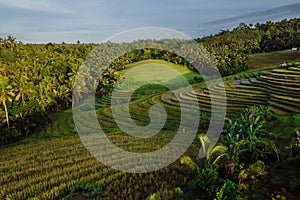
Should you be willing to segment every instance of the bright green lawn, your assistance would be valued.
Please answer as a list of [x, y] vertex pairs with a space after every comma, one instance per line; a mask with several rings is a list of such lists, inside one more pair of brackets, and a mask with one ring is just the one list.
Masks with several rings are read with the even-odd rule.
[[125, 75], [126, 79], [137, 79], [138, 76], [138, 78], [146, 81], [151, 80], [154, 78], [155, 83], [159, 84], [160, 83], [177, 84], [181, 82], [180, 80], [180, 76], [175, 77], [171, 77], [170, 73], [169, 72], [170, 68], [180, 73], [189, 83], [193, 83], [194, 81], [194, 77], [201, 78], [201, 75], [193, 71], [192, 71], [188, 68], [186, 66], [178, 65], [161, 60], [144, 60], [146, 61], [142, 61], [127, 65], [125, 70], [121, 71], [120, 74], [123, 75], [131, 70], [135, 67], [142, 67], [143, 70], [137, 71], [133, 74], [126, 76]]

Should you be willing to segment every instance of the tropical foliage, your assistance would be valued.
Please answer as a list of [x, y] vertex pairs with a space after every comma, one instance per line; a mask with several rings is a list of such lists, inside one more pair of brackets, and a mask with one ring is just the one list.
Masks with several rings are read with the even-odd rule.
[[[271, 121], [271, 116], [273, 121], [274, 113], [270, 112], [267, 108], [259, 106], [248, 109], [240, 114], [227, 119], [224, 131], [218, 144], [210, 151], [206, 157], [195, 162], [189, 157], [186, 156], [181, 158], [181, 163], [190, 167], [195, 173], [194, 178], [189, 181], [184, 187], [175, 189], [178, 199], [194, 199], [198, 198], [213, 199], [246, 199], [267, 198], [266, 191], [258, 192], [258, 188], [268, 184], [268, 180], [273, 180], [273, 175], [270, 175], [269, 167], [277, 166], [280, 161], [281, 155], [278, 155], [278, 150], [277, 146], [279, 135], [275, 137], [265, 134], [265, 131], [270, 131], [272, 126], [268, 126], [266, 122]], [[199, 138], [201, 144], [204, 136], [200, 135]], [[287, 151], [283, 149], [281, 151]]]
[[69, 45], [63, 44], [59, 45], [55, 44], [38, 45], [15, 43], [14, 38], [9, 37], [1, 43], [0, 55], [1, 71], [0, 69], [1, 113], [0, 119], [1, 135], [2, 142], [16, 138], [21, 135], [26, 135], [34, 129], [39, 127], [47, 121], [46, 113], [51, 111], [55, 112], [69, 107], [71, 102], [71, 93], [74, 81], [74, 76], [78, 68], [94, 45]]

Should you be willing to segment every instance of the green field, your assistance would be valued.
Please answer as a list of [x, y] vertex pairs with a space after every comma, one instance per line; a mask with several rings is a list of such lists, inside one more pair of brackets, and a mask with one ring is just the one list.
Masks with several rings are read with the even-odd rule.
[[[30, 137], [10, 145], [2, 146], [0, 150], [0, 199], [73, 199], [88, 199], [92, 198], [119, 199], [144, 199], [154, 194], [158, 195], [162, 199], [174, 199], [179, 193], [175, 191], [176, 187], [185, 188], [189, 181], [194, 176], [194, 172], [178, 161], [167, 167], [152, 173], [140, 174], [128, 174], [110, 169], [99, 162], [89, 154], [76, 134], [76, 130], [73, 122], [71, 109], [49, 115], [50, 123]], [[299, 115], [291, 114], [300, 112], [299, 92], [300, 88], [300, 63], [290, 63], [286, 70], [276, 66], [245, 72], [224, 78], [226, 88], [228, 117], [234, 116], [243, 110], [252, 106], [263, 105], [270, 109], [274, 120], [267, 127], [271, 134], [282, 139], [278, 144], [274, 143], [281, 151], [279, 156], [287, 156], [286, 149], [294, 139], [295, 130], [300, 130]], [[113, 119], [110, 106], [110, 97], [106, 96], [96, 100], [96, 112], [100, 123], [110, 139], [118, 146], [128, 151], [139, 152], [152, 151], [160, 148], [172, 140], [180, 117], [178, 101], [172, 94], [164, 88], [157, 86], [150, 85], [138, 90], [130, 104], [131, 116], [136, 123], [142, 125], [149, 123], [148, 109], [155, 104], [163, 105], [167, 110], [168, 118], [164, 129], [156, 136], [146, 139], [135, 139], [121, 132]], [[297, 165], [285, 160], [281, 167], [289, 169], [289, 173], [275, 167], [271, 160], [265, 159], [265, 163], [273, 167], [267, 180], [273, 180], [274, 176], [280, 181], [288, 176], [293, 183], [273, 183], [279, 187], [285, 187], [288, 191], [285, 196], [293, 197], [300, 183], [295, 177], [300, 177], [296, 169]], [[180, 94], [180, 98], [188, 101], [192, 93], [198, 97], [200, 108], [203, 113], [210, 115], [210, 95], [218, 95], [219, 85], [213, 80], [208, 84], [213, 84], [213, 91], [207, 91], [206, 84], [200, 82], [193, 85], [194, 90]], [[150, 60], [128, 65], [121, 74], [125, 74], [129, 70], [141, 65], [151, 72], [158, 66], [165, 65], [183, 74], [188, 81], [192, 82], [197, 74], [184, 67], [162, 61]], [[200, 142], [196, 139], [186, 154], [195, 160], [200, 146]], [[176, 79], [169, 79], [162, 71], [156, 72], [156, 79], [166, 83], [177, 84]], [[207, 121], [202, 120], [199, 127], [199, 133], [205, 133]], [[276, 194], [275, 188], [262, 190], [258, 194], [263, 196], [264, 190]], [[138, 75], [147, 78], [147, 73]], [[90, 113], [81, 113], [85, 116]], [[281, 175], [275, 174], [280, 171]]]
[[154, 83], [158, 84], [165, 83], [172, 84], [170, 85], [178, 84], [180, 76], [177, 77], [172, 79], [168, 75], [168, 69], [172, 69], [175, 70], [181, 74], [188, 82], [193, 83], [195, 77], [199, 79], [202, 77], [197, 73], [193, 71], [192, 71], [186, 67], [181, 65], [177, 65], [172, 63], [160, 60], [145, 60], [147, 61], [142, 61], [127, 65], [125, 70], [121, 71], [120, 75], [123, 75], [131, 69], [137, 66], [138, 66], [144, 69], [143, 71], [138, 71], [131, 76], [125, 78], [137, 79], [138, 78], [144, 80], [148, 80], [150, 77], [151, 79], [155, 77], [154, 82]]

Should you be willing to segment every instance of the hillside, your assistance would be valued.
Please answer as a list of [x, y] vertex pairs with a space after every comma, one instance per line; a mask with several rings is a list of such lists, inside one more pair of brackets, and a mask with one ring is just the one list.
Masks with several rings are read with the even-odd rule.
[[[155, 172], [144, 174], [127, 174], [113, 170], [101, 164], [87, 152], [75, 132], [71, 110], [67, 110], [50, 116], [52, 122], [42, 130], [34, 134], [31, 138], [25, 139], [15, 144], [1, 147], [0, 151], [1, 185], [1, 198], [24, 199], [35, 197], [42, 199], [55, 199], [64, 197], [78, 199], [86, 199], [86, 197], [101, 197], [107, 199], [139, 198], [144, 199], [154, 193], [158, 194], [162, 198], [174, 198], [177, 194], [173, 189], [179, 186], [184, 188], [188, 180], [193, 177], [193, 172], [177, 161], [170, 166]], [[288, 69], [281, 69], [277, 67], [271, 67], [242, 73], [225, 78], [227, 98], [227, 108], [229, 116], [253, 105], [264, 105], [278, 113], [299, 113], [300, 64], [289, 64]], [[150, 106], [157, 103], [164, 106], [168, 110], [169, 116], [165, 127], [161, 133], [153, 138], [142, 140], [132, 138], [122, 132], [117, 128], [112, 116], [109, 97], [103, 97], [96, 102], [97, 114], [101, 125], [107, 132], [108, 137], [116, 144], [125, 149], [136, 152], [153, 151], [163, 146], [172, 139], [178, 116], [179, 108], [176, 100], [170, 93], [159, 88], [146, 87], [137, 94], [144, 94], [131, 103], [131, 115], [137, 124], [147, 124], [149, 119], [146, 113]], [[286, 130], [288, 135], [283, 135], [274, 127], [280, 123], [283, 128], [293, 116], [289, 114], [284, 122], [281, 118], [273, 119], [272, 123], [268, 128], [289, 142], [280, 144], [277, 148], [282, 148], [281, 156], [282, 156], [293, 135], [294, 128], [300, 128], [299, 119]], [[210, 101], [204, 85], [202, 83], [194, 85], [195, 90], [190, 92], [197, 95], [202, 111], [208, 113]], [[290, 186], [287, 182], [284, 186], [288, 191], [285, 195], [295, 200], [295, 192], [300, 183], [296, 181], [297, 186]], [[195, 158], [199, 144], [196, 139], [194, 144], [185, 155]], [[290, 174], [282, 173], [279, 179], [289, 176], [292, 181], [297, 172], [290, 167]], [[181, 93], [179, 97], [188, 101], [190, 93]], [[201, 121], [200, 126], [200, 133], [206, 129], [206, 121]], [[218, 92], [218, 85], [214, 84], [211, 96]], [[262, 191], [276, 192], [272, 189], [268, 189], [268, 183]], [[270, 171], [269, 181], [275, 175]], [[260, 191], [257, 195], [264, 195]], [[266, 163], [273, 162], [267, 159]], [[148, 61], [153, 66], [153, 61]], [[81, 113], [87, 116], [88, 113]], [[143, 60], [143, 64], [148, 63]]]
[[[183, 200], [188, 199], [229, 200], [252, 199], [287, 199], [298, 200], [300, 187], [300, 51], [291, 51], [291, 47], [300, 46], [300, 19], [294, 19], [252, 25], [242, 24], [232, 30], [224, 30], [214, 35], [187, 41], [167, 39], [157, 41], [141, 40], [129, 43], [73, 44], [24, 44], [12, 36], [0, 40], [0, 199], [10, 200], [37, 199], [72, 199], [76, 200], [99, 199], [144, 199], [149, 200], [172, 199]], [[285, 7], [267, 13], [283, 12], [294, 8]], [[109, 59], [117, 55], [116, 60]]]

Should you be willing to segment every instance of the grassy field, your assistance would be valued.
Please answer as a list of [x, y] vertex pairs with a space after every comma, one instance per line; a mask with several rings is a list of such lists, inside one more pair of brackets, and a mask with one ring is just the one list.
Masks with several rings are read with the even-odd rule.
[[[92, 198], [117, 199], [145, 199], [155, 192], [163, 199], [175, 199], [175, 194], [174, 188], [183, 186], [187, 184], [187, 180], [195, 174], [178, 161], [167, 167], [152, 173], [142, 174], [127, 174], [113, 170], [100, 163], [89, 154], [76, 134], [76, 130], [73, 122], [71, 109], [49, 116], [51, 123], [35, 134], [28, 138], [11, 145], [0, 147], [0, 199], [88, 199]], [[282, 69], [275, 67], [259, 70], [260, 64], [266, 63], [268, 59], [271, 65], [272, 58], [276, 54], [255, 55], [251, 58], [255, 66], [256, 70], [245, 72], [224, 78], [226, 87], [228, 116], [238, 113], [242, 110], [254, 105], [265, 105], [275, 112], [277, 116], [269, 127], [271, 132], [282, 136], [284, 140], [289, 140], [296, 128], [300, 128], [299, 115], [294, 115], [289, 113], [300, 113], [299, 89], [300, 85], [300, 63], [289, 64], [289, 69]], [[178, 101], [170, 92], [160, 87], [154, 87], [150, 85], [140, 90], [130, 104], [131, 116], [136, 123], [141, 125], [149, 123], [148, 110], [152, 105], [157, 104], [163, 105], [167, 110], [168, 118], [164, 128], [158, 135], [148, 139], [138, 139], [132, 138], [120, 131], [113, 119], [110, 106], [110, 97], [104, 97], [96, 101], [96, 113], [100, 123], [110, 139], [118, 146], [126, 150], [136, 152], [152, 151], [163, 146], [173, 138], [180, 119], [180, 113]], [[156, 72], [156, 66], [166, 65], [184, 75], [189, 82], [193, 82], [195, 76], [200, 76], [186, 68], [162, 61], [150, 60], [129, 65], [122, 74], [135, 67], [143, 65], [149, 72], [154, 74], [159, 81], [177, 84], [179, 79], [169, 79], [162, 71]], [[210, 111], [210, 95], [217, 95], [221, 85], [211, 81], [214, 86], [212, 91], [207, 91], [205, 83], [198, 83], [193, 86], [194, 90], [180, 94], [180, 98], [189, 101], [191, 94], [197, 95], [199, 101], [200, 109], [209, 115]], [[193, 158], [196, 158], [200, 145], [196, 139], [193, 144], [185, 154]], [[201, 121], [199, 133], [204, 133], [206, 122]], [[287, 177], [299, 177], [296, 172], [291, 174], [282, 174]], [[146, 73], [140, 73], [139, 77], [147, 77]], [[282, 149], [286, 148], [286, 144], [282, 143]], [[291, 124], [289, 129], [284, 127]], [[278, 58], [277, 63], [283, 61]], [[279, 181], [283, 177], [279, 176]], [[281, 52], [280, 55], [287, 53]]]
[[179, 76], [171, 78], [168, 74], [170, 69], [175, 70], [181, 74], [185, 79], [191, 83], [193, 83], [195, 77], [199, 79], [202, 77], [197, 73], [191, 70], [184, 66], [175, 64], [161, 60], [144, 60], [146, 61], [142, 61], [127, 65], [125, 70], [121, 71], [120, 75], [124, 75], [126, 73], [131, 69], [138, 66], [144, 70], [138, 71], [137, 71], [133, 74], [130, 75], [132, 76], [126, 76], [126, 78], [136, 79], [149, 80], [149, 78], [153, 79], [155, 84], [165, 83], [172, 84], [176, 84], [180, 83], [179, 80]]

